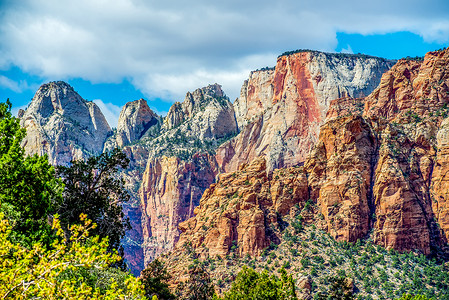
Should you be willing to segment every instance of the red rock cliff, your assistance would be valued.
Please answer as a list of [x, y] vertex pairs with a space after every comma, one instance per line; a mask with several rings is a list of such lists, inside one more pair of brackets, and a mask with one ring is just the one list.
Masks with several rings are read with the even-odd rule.
[[274, 69], [263, 70], [252, 72], [249, 79], [243, 85], [240, 96], [234, 104], [238, 124], [241, 131], [237, 137], [217, 149], [217, 161], [225, 172], [236, 170], [240, 164], [249, 162], [262, 154], [266, 157], [268, 170], [272, 172], [276, 168], [292, 166], [304, 161], [309, 152], [318, 140], [319, 126], [323, 123], [331, 100], [345, 96], [366, 96], [376, 87], [379, 82], [381, 74], [390, 68], [393, 63], [383, 59], [350, 55], [329, 54], [318, 52], [300, 52], [295, 54], [280, 56]]

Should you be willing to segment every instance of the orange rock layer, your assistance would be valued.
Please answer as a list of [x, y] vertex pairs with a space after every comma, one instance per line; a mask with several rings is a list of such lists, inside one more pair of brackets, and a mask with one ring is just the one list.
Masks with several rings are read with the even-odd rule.
[[[226, 255], [233, 249], [240, 255], [257, 255], [272, 242], [277, 242], [279, 237], [270, 233], [271, 225], [277, 225], [278, 218], [293, 212], [297, 203], [301, 207], [310, 198], [316, 202], [319, 212], [315, 217], [316, 223], [338, 240], [353, 242], [372, 233], [374, 242], [386, 248], [402, 251], [417, 250], [427, 254], [446, 245], [449, 232], [449, 112], [447, 106], [449, 102], [449, 50], [428, 53], [423, 62], [402, 60], [382, 76], [381, 83], [375, 91], [364, 99], [343, 98], [332, 101], [325, 122], [320, 129], [319, 139], [302, 167], [275, 170], [272, 174], [267, 171], [266, 158], [261, 157], [236, 172], [220, 175], [219, 181], [208, 188], [195, 211], [196, 216], [180, 224], [181, 234], [177, 248], [189, 243], [201, 256]], [[277, 83], [281, 86], [284, 78], [279, 74]], [[275, 91], [273, 99], [280, 99]], [[302, 73], [300, 66], [294, 69]]]
[[261, 157], [256, 159], [249, 165], [243, 165], [241, 169], [235, 172], [220, 175], [218, 183], [211, 185], [205, 192], [199, 205], [195, 210], [195, 217], [179, 224], [182, 233], [176, 247], [181, 248], [187, 243], [195, 249], [196, 253], [202, 257], [213, 256], [225, 256], [231, 249], [241, 256], [246, 254], [257, 255], [265, 248], [269, 246], [271, 241], [279, 238], [269, 230], [271, 226], [278, 226], [278, 216], [287, 214], [293, 206], [297, 204], [302, 207], [308, 198], [307, 178], [301, 167], [277, 170], [272, 175], [272, 179], [267, 176], [265, 159]]

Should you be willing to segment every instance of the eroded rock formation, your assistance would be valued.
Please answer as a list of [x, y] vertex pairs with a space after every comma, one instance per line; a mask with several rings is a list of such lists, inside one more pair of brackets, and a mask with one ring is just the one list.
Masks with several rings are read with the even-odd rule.
[[23, 145], [27, 154], [32, 154], [36, 153], [40, 155], [47, 154], [52, 164], [67, 164], [73, 159], [82, 159], [96, 153], [101, 153], [106, 139], [112, 132], [103, 114], [95, 103], [84, 100], [71, 86], [64, 82], [58, 81], [42, 85], [36, 93], [26, 111], [20, 112], [21, 118], [21, 124], [27, 131], [27, 135], [23, 141]]
[[205, 191], [198, 207], [195, 208], [195, 216], [180, 224], [179, 228], [183, 232], [177, 245], [179, 249], [188, 245], [194, 248], [197, 254], [204, 258], [208, 256], [214, 257], [219, 256], [223, 257], [229, 253], [231, 249], [240, 256], [248, 255], [259, 255], [264, 248], [268, 247], [273, 239], [279, 239], [274, 232], [270, 232], [270, 226], [278, 226], [278, 217], [287, 214], [293, 206], [297, 204], [302, 208], [308, 199], [307, 177], [301, 168], [293, 168], [277, 170], [272, 174], [273, 178], [267, 177], [265, 157], [258, 157], [248, 165], [244, 165], [236, 172], [221, 174], [217, 183], [212, 185]]
[[[365, 98], [346, 97], [333, 100], [328, 110], [326, 120], [320, 129], [319, 139], [305, 161], [304, 167], [307, 174], [307, 188], [304, 180], [294, 183], [292, 187], [311, 191], [309, 197], [316, 202], [319, 212], [315, 217], [316, 224], [327, 231], [338, 240], [353, 242], [368, 235], [371, 231], [374, 242], [388, 249], [403, 251], [418, 250], [426, 255], [446, 245], [448, 233], [447, 169], [445, 165], [447, 158], [447, 121], [449, 97], [449, 74], [446, 70], [449, 63], [449, 50], [429, 52], [422, 61], [401, 60], [383, 75], [379, 86]], [[273, 210], [273, 200], [268, 195], [274, 183], [268, 179], [267, 175], [256, 168], [247, 178], [238, 172], [219, 176], [221, 180], [206, 191], [196, 212], [196, 216], [179, 225], [183, 231], [177, 248], [189, 243], [203, 255], [227, 255], [234, 240], [242, 253], [256, 254], [267, 245], [269, 212]], [[243, 126], [260, 137], [263, 131], [262, 117], [255, 117]], [[281, 213], [286, 214], [294, 205], [290, 202]], [[273, 99], [278, 101], [284, 97], [276, 97], [277, 93], [273, 91]], [[288, 174], [287, 169], [279, 169], [272, 174], [278, 174], [282, 170]], [[262, 165], [258, 159], [253, 162], [257, 167]], [[244, 140], [250, 145], [250, 134]], [[251, 228], [251, 230], [243, 230], [238, 234], [240, 228]], [[248, 179], [248, 187], [241, 183]], [[253, 237], [244, 239], [246, 233]], [[269, 93], [262, 93], [268, 98]], [[234, 194], [241, 197], [232, 198]], [[242, 218], [244, 226], [240, 226]]]
[[360, 97], [368, 95], [378, 85], [381, 75], [392, 66], [394, 62], [379, 58], [353, 55], [333, 54], [311, 51], [306, 51], [278, 57], [276, 68], [252, 72], [248, 80], [243, 83], [240, 96], [234, 103], [238, 125], [241, 131], [237, 137], [217, 148], [217, 160], [224, 171], [228, 172], [237, 169], [238, 165], [249, 162], [256, 157], [263, 155], [267, 157], [267, 166], [269, 171], [283, 167], [293, 166], [303, 162], [312, 148], [318, 140], [320, 125], [323, 123], [331, 100], [347, 96]]

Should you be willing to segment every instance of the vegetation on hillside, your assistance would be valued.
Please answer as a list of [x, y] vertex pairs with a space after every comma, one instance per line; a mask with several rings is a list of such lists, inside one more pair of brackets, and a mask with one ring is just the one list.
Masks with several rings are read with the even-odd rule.
[[[330, 235], [319, 229], [314, 225], [304, 221], [302, 212], [293, 217], [285, 217], [280, 223], [282, 227], [271, 229], [282, 235], [280, 244], [273, 243], [258, 257], [245, 256], [241, 257], [235, 254], [238, 244], [234, 246], [226, 257], [208, 257], [204, 259], [199, 258], [191, 247], [186, 246], [186, 254], [180, 257], [174, 262], [184, 269], [192, 268], [196, 265], [200, 265], [210, 272], [214, 284], [219, 292], [225, 294], [232, 289], [233, 281], [237, 280], [239, 272], [246, 266], [260, 273], [265, 273], [269, 276], [279, 274], [280, 269], [285, 269], [288, 274], [292, 275], [298, 293], [308, 293], [315, 299], [326, 299], [331, 295], [335, 295], [335, 285], [340, 279], [349, 281], [354, 299], [396, 299], [407, 293], [413, 295], [421, 295], [431, 299], [449, 299], [449, 265], [435, 258], [431, 259], [417, 252], [399, 253], [393, 250], [388, 251], [381, 247], [373, 244], [370, 239], [360, 240], [353, 244], [345, 242], [337, 242]], [[314, 213], [315, 209], [312, 204], [308, 204], [304, 209]], [[298, 285], [310, 281], [310, 289]], [[339, 290], [343, 295], [345, 290]]]

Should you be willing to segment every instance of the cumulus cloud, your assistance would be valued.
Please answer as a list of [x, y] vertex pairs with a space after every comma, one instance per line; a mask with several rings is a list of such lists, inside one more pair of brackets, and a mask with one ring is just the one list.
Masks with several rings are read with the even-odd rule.
[[92, 101], [99, 107], [106, 119], [110, 127], [117, 127], [119, 116], [122, 108], [112, 103], [105, 103], [100, 99], [96, 99]]
[[26, 1], [6, 1], [1, 5], [0, 24], [0, 69], [6, 69], [14, 65], [29, 73], [50, 79], [81, 78], [97, 83], [110, 82], [120, 82], [126, 77], [150, 97], [162, 97], [178, 100], [188, 91], [209, 83], [220, 82], [229, 96], [235, 98], [250, 69], [274, 65], [276, 55], [286, 50], [305, 48], [333, 51], [337, 45], [336, 32], [376, 34], [398, 31], [410, 31], [420, 35], [427, 41], [449, 42], [449, 2], [442, 0], [429, 0], [424, 6], [422, 1], [411, 0], [403, 1], [379, 0], [374, 2], [322, 0], [318, 2], [309, 0], [255, 1], [212, 1], [200, 0], [196, 1], [92, 0], [67, 1], [53, 0], [30, 0]]

